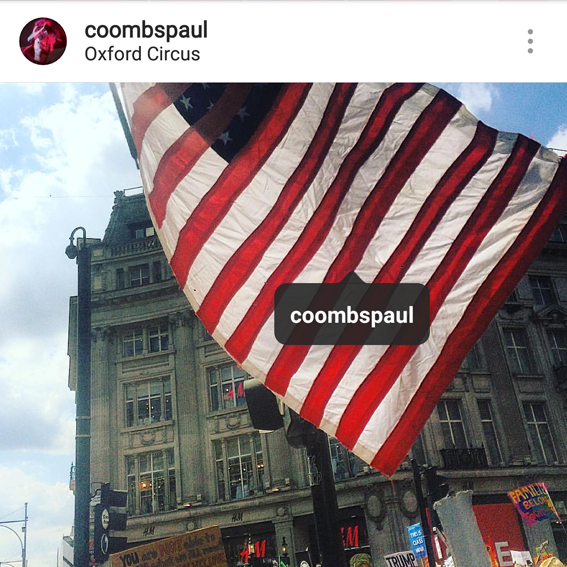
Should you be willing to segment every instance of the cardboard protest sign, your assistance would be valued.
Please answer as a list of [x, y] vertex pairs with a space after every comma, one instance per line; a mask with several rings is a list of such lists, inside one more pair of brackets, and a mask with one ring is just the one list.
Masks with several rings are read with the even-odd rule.
[[215, 526], [160, 540], [140, 546], [115, 554], [111, 555], [111, 567], [228, 567], [219, 527]]
[[511, 500], [524, 521], [528, 525], [532, 525], [539, 521], [548, 519], [559, 518], [546, 487], [545, 483], [541, 482], [536, 482], [509, 492], [508, 495]]
[[419, 564], [418, 564], [414, 554], [412, 551], [405, 551], [384, 556], [388, 567], [419, 567]]
[[529, 567], [534, 565], [531, 555], [529, 551], [510, 551], [512, 561], [514, 561], [514, 564], [518, 566]]
[[416, 558], [423, 558], [427, 557], [427, 553], [425, 544], [425, 540], [421, 525], [418, 523], [408, 527], [408, 531], [410, 542], [411, 547], [414, 554]]

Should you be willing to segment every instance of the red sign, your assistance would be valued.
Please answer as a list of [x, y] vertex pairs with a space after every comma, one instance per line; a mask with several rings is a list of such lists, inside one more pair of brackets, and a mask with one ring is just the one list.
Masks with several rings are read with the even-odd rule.
[[487, 545], [494, 567], [512, 567], [514, 563], [511, 557], [510, 550], [518, 551], [525, 550], [525, 546], [519, 521], [515, 508], [510, 502], [500, 504], [490, 504], [474, 505], [473, 509], [484, 541]]
[[359, 547], [359, 525], [353, 525], [355, 526], [341, 527], [341, 534], [343, 543], [343, 547], [346, 549]]
[[[258, 540], [253, 543], [253, 548], [255, 557], [265, 557], [266, 551], [266, 539], [260, 541]], [[240, 553], [241, 562], [247, 564], [251, 550], [249, 548], [248, 542], [245, 542], [243, 550]]]

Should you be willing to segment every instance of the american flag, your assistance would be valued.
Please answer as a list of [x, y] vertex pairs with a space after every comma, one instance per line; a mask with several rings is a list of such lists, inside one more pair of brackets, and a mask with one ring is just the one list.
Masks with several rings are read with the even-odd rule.
[[[298, 413], [334, 437], [368, 463], [388, 475], [393, 475], [468, 353], [543, 246], [567, 208], [567, 162], [526, 136], [499, 132], [478, 121], [452, 95], [426, 84], [125, 84], [123, 90], [151, 214], [168, 259], [180, 285], [209, 333], [246, 371], [263, 382]], [[430, 291], [431, 337], [420, 346], [282, 346], [274, 337], [274, 291], [283, 283], [338, 283], [353, 271], [366, 283], [422, 283]]]

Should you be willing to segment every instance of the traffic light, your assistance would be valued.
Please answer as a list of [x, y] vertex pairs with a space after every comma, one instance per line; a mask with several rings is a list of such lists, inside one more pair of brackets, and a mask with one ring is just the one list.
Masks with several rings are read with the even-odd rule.
[[245, 393], [247, 405], [253, 427], [261, 431], [269, 432], [277, 430], [284, 426], [282, 415], [282, 408], [275, 395], [268, 389], [258, 379], [249, 379], [244, 382]]
[[94, 559], [98, 562], [102, 562], [107, 560], [110, 553], [114, 553], [123, 550], [126, 538], [117, 538], [111, 536], [111, 530], [122, 531], [126, 530], [127, 513], [113, 510], [113, 508], [126, 508], [127, 492], [125, 491], [110, 490], [110, 484], [106, 483], [101, 485], [100, 494], [100, 502], [95, 505], [94, 510]]
[[435, 502], [447, 496], [449, 491], [448, 478], [437, 473], [437, 467], [432, 466], [424, 470], [424, 472], [427, 488], [427, 495], [431, 502]]

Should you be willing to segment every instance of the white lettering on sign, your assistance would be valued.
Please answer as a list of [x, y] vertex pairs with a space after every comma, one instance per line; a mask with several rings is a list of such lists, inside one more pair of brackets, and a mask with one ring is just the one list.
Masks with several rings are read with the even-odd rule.
[[[512, 567], [514, 564], [511, 557], [511, 553], [509, 549], [509, 544], [506, 540], [505, 542], [495, 542], [495, 547], [498, 560], [500, 567]], [[503, 548], [508, 548], [506, 550]]]

